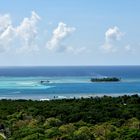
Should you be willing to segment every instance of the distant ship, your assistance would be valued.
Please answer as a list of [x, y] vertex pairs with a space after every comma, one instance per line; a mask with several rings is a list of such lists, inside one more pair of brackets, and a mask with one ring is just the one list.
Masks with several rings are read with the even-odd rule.
[[51, 82], [48, 80], [42, 80], [41, 79], [40, 84], [45, 85]]

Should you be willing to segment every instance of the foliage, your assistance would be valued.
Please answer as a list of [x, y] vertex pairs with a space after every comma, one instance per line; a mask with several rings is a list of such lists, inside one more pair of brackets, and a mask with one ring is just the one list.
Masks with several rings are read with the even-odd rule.
[[[10, 140], [140, 140], [140, 98], [137, 94], [132, 96], [112, 97], [105, 96], [100, 98], [98, 97], [86, 99], [83, 98], [79, 99], [67, 99], [59, 100], [43, 101], [21, 100], [0, 100], [0, 133], [7, 137]], [[1, 135], [0, 139], [3, 139]]]

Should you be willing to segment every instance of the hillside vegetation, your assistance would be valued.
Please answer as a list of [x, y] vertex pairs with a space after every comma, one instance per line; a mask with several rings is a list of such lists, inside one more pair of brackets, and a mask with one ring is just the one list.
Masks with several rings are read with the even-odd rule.
[[105, 96], [100, 98], [99, 97], [86, 99], [74, 99], [54, 100], [48, 101], [14, 100], [0, 100], [0, 140], [4, 139], [13, 140], [140, 140], [140, 98], [137, 94], [132, 96], [112, 97]]

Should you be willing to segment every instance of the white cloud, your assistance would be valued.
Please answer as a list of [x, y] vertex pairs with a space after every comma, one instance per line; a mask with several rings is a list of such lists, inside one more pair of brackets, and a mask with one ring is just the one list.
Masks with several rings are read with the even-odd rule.
[[[37, 51], [39, 50], [37, 43], [38, 45], [37, 39], [38, 36], [37, 25], [40, 18], [33, 10], [30, 17], [28, 17], [24, 18], [22, 22], [17, 27], [13, 27], [11, 18], [9, 14], [1, 15], [0, 16], [0, 52], [8, 51], [9, 50], [13, 47], [16, 49], [16, 52], [24, 53], [28, 52]], [[74, 27], [70, 27], [64, 23], [62, 22], [60, 22], [57, 27], [58, 28], [54, 29], [52, 37], [47, 43], [47, 47], [49, 50], [62, 51], [69, 51], [69, 53], [71, 49], [71, 52], [82, 52], [80, 51], [84, 49], [83, 48], [77, 49], [73, 50], [75, 49], [71, 47], [68, 48], [68, 46], [64, 44], [63, 45], [63, 40], [65, 40], [69, 35], [75, 31], [75, 29]]]
[[9, 14], [4, 14], [6, 15], [0, 15], [0, 34], [2, 34], [7, 28], [7, 27], [11, 25], [11, 19]]
[[23, 51], [28, 52], [36, 50], [38, 50], [37, 46], [35, 42], [37, 37], [38, 32], [37, 31], [37, 24], [40, 19], [40, 18], [33, 10], [30, 18], [24, 18], [24, 19], [19, 26], [15, 27], [13, 27], [10, 15], [8, 14], [2, 15], [4, 16], [0, 15], [0, 52], [6, 51], [11, 49], [9, 48], [13, 48], [12, 47], [11, 43], [14, 42], [14, 43], [19, 42], [19, 45], [17, 49], [18, 52], [22, 52]]
[[86, 47], [76, 47], [78, 48], [70, 46], [66, 48], [66, 52], [75, 54], [79, 54], [84, 52], [85, 53], [89, 52], [89, 49], [88, 51]]
[[136, 51], [134, 47], [133, 47], [129, 44], [124, 47], [125, 51], [126, 51], [130, 53], [135, 53]]
[[73, 28], [75, 27], [71, 27], [66, 24], [62, 22], [60, 22], [57, 27], [58, 28], [54, 29], [53, 34], [50, 40], [48, 41], [46, 46], [48, 50], [60, 52], [64, 52], [64, 51], [69, 53], [78, 54], [83, 52], [87, 52], [87, 49], [84, 47], [74, 47], [64, 44], [63, 43], [64, 40], [77, 29]]
[[[40, 19], [41, 19], [33, 10], [30, 17], [25, 17], [21, 23], [17, 26], [15, 27], [13, 26], [11, 18], [9, 14], [1, 15], [0, 16], [0, 52], [13, 51], [13, 52], [22, 53], [26, 53], [30, 52], [39, 51], [40, 50], [38, 46], [38, 30], [37, 25]], [[64, 51], [69, 53], [78, 54], [83, 52], [87, 52], [87, 49], [84, 47], [73, 47], [64, 43], [64, 40], [69, 36], [75, 31], [75, 27], [71, 27], [66, 24], [62, 22], [60, 22], [57, 27], [53, 31], [51, 39], [48, 41], [46, 46], [48, 49], [49, 50], [53, 51], [62, 52]]]
[[112, 41], [116, 40], [120, 40], [122, 38], [123, 34], [117, 26], [116, 26], [112, 28], [110, 28], [108, 29], [105, 34], [105, 37], [107, 41], [111, 41], [114, 40]]
[[102, 49], [106, 51], [107, 52], [115, 52], [117, 49], [116, 45], [118, 41], [119, 42], [121, 40], [124, 34], [124, 32], [123, 34], [117, 26], [116, 26], [112, 28], [109, 28], [105, 33], [105, 41], [103, 45], [102, 44]]
[[24, 19], [21, 23], [16, 29], [16, 36], [21, 40], [21, 44], [22, 46], [19, 51], [25, 51], [29, 52], [34, 50], [38, 50], [37, 46], [35, 42], [36, 42], [38, 32], [37, 31], [37, 24], [40, 19], [40, 18], [33, 10], [30, 18], [24, 18]]
[[64, 23], [62, 22], [60, 22], [57, 27], [58, 28], [54, 29], [52, 37], [47, 43], [47, 47], [49, 50], [56, 51], [62, 51], [68, 49], [66, 48], [67, 46], [62, 44], [64, 39], [66, 39], [69, 35], [75, 31], [75, 28], [74, 27], [70, 27]]
[[15, 31], [13, 27], [11, 26], [7, 27], [7, 28], [0, 36], [0, 50], [1, 52], [6, 51], [10, 49], [10, 44], [12, 41], [15, 35]]
[[6, 15], [0, 15], [0, 52], [3, 52], [9, 50], [10, 46], [9, 46], [11, 41], [12, 41], [14, 37], [14, 33], [15, 31], [13, 27], [12, 26], [12, 22], [9, 14], [4, 14]]

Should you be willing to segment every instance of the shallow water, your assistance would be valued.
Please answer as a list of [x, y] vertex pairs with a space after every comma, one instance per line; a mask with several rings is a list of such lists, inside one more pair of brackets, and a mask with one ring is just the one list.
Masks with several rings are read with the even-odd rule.
[[[0, 68], [0, 98], [3, 99], [36, 99], [40, 100], [41, 99], [66, 98], [82, 97], [109, 95], [114, 96], [118, 95], [131, 94], [136, 94], [140, 93], [140, 66], [136, 66], [130, 67], [4, 67]], [[96, 83], [91, 83], [89, 79], [93, 76], [114, 76], [121, 77], [121, 82], [112, 82], [106, 83], [108, 82]], [[48, 80], [50, 81], [47, 85], [43, 85], [39, 82], [42, 80]]]

